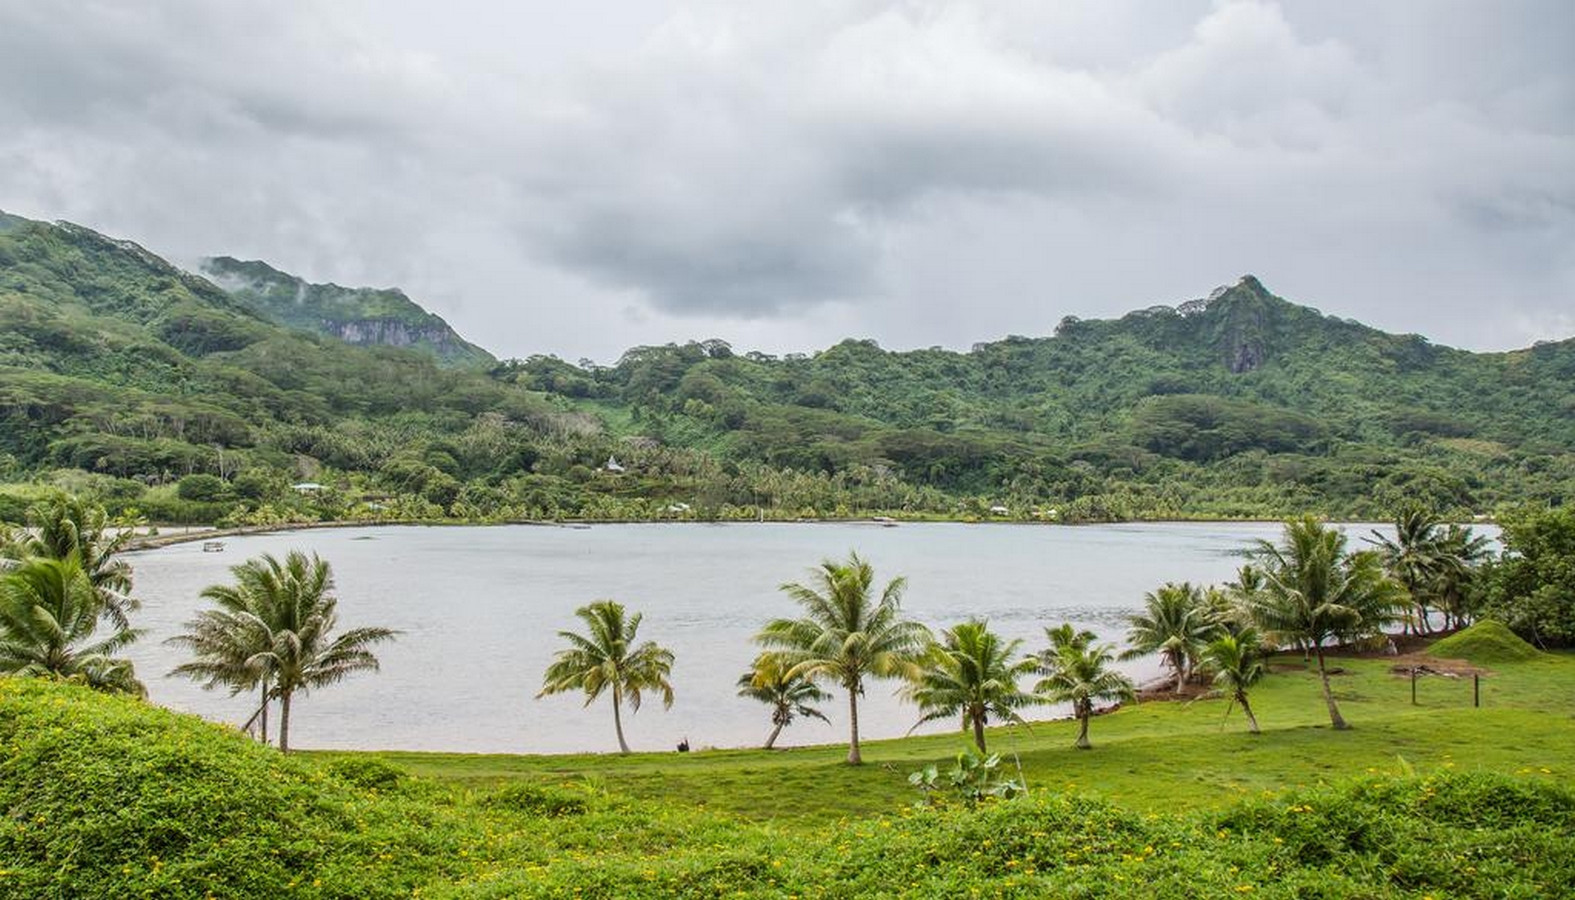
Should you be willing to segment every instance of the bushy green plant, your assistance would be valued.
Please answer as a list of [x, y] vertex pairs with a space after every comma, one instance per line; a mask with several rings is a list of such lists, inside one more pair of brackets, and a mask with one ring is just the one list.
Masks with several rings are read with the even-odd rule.
[[1027, 790], [1020, 772], [1015, 777], [1003, 770], [1001, 757], [999, 753], [983, 756], [968, 747], [958, 754], [952, 766], [943, 774], [934, 763], [909, 774], [908, 782], [923, 794], [922, 804], [945, 803], [947, 797], [952, 797], [970, 807], [991, 799], [1009, 800], [1021, 795]]

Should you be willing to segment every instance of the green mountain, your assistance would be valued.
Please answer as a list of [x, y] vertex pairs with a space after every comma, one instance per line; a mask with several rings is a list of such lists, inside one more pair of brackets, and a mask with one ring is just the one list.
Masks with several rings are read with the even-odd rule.
[[462, 339], [443, 318], [422, 308], [398, 289], [348, 288], [333, 284], [313, 284], [258, 261], [241, 261], [224, 255], [203, 260], [201, 273], [266, 318], [277, 323], [334, 337], [354, 345], [412, 348], [429, 352], [448, 365], [491, 366], [498, 361], [486, 351]]
[[[227, 263], [264, 288], [234, 294], [135, 245], [68, 223], [48, 224], [0, 216], [0, 482], [0, 519], [15, 518], [27, 497], [57, 484], [160, 519], [265, 522], [314, 518], [773, 517], [895, 514], [1092, 520], [1197, 516], [1268, 517], [1310, 511], [1348, 517], [1378, 517], [1411, 498], [1461, 516], [1524, 500], [1561, 503], [1575, 484], [1575, 341], [1482, 355], [1433, 345], [1417, 335], [1391, 335], [1279, 299], [1250, 276], [1204, 300], [1134, 312], [1117, 320], [1064, 320], [1050, 338], [1010, 337], [959, 353], [940, 349], [894, 352], [852, 339], [812, 355], [736, 353], [722, 340], [630, 349], [616, 365], [580, 367], [547, 355], [482, 367], [444, 365], [429, 351], [353, 344], [286, 324], [258, 301], [314, 289], [261, 264]], [[348, 292], [345, 321], [424, 315], [401, 294]], [[299, 480], [325, 486], [298, 492]]]

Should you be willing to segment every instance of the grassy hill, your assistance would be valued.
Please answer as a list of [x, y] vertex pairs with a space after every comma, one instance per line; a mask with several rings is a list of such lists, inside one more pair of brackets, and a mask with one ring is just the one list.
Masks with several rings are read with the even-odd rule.
[[[484, 367], [442, 365], [432, 351], [351, 345], [326, 334], [395, 337], [414, 348], [448, 346], [451, 360], [486, 361], [401, 293], [310, 285], [263, 264], [214, 259], [209, 268], [235, 291], [176, 268], [140, 246], [77, 226], [7, 217], [0, 221], [0, 453], [0, 519], [15, 519], [28, 497], [56, 485], [155, 520], [254, 523], [353, 518], [660, 518], [679, 508], [701, 517], [752, 519], [871, 515], [1083, 520], [1204, 517], [1278, 517], [1311, 511], [1351, 518], [1383, 517], [1402, 500], [1420, 500], [1459, 518], [1521, 501], [1562, 502], [1575, 484], [1575, 341], [1489, 355], [1434, 346], [1416, 335], [1391, 335], [1284, 301], [1249, 276], [1209, 298], [1105, 321], [1064, 320], [1050, 338], [1011, 337], [961, 353], [939, 349], [893, 352], [850, 339], [813, 355], [737, 353], [721, 340], [631, 349], [616, 365], [579, 367], [546, 355]], [[290, 489], [301, 480], [327, 486], [308, 497]]]
[[1347, 660], [1340, 691], [1356, 728], [1345, 733], [1311, 725], [1323, 714], [1312, 678], [1294, 670], [1273, 675], [1254, 693], [1267, 731], [1256, 738], [1220, 725], [1221, 701], [1145, 704], [1098, 718], [1093, 751], [1071, 751], [1071, 726], [1044, 722], [1026, 733], [991, 732], [994, 743], [1022, 755], [1030, 796], [980, 807], [913, 808], [906, 772], [954, 752], [961, 735], [870, 743], [864, 768], [841, 766], [836, 748], [606, 757], [476, 757], [398, 754], [330, 754], [284, 757], [234, 732], [131, 700], [29, 679], [0, 678], [0, 885], [3, 897], [809, 897], [968, 896], [1376, 898], [1554, 896], [1575, 879], [1575, 755], [1571, 721], [1575, 658], [1555, 655], [1494, 669], [1483, 709], [1472, 709], [1457, 682], [1428, 681], [1419, 707], [1410, 707], [1407, 683], [1378, 661]]

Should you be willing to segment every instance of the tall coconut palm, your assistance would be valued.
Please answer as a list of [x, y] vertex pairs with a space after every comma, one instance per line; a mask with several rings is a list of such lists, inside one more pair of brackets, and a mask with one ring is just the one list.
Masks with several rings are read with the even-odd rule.
[[586, 707], [611, 688], [615, 728], [621, 754], [630, 753], [621, 723], [621, 708], [626, 702], [634, 712], [641, 708], [644, 691], [656, 692], [661, 696], [665, 707], [671, 708], [674, 696], [669, 676], [675, 655], [653, 642], [635, 643], [642, 617], [640, 613], [627, 614], [623, 605], [610, 600], [600, 600], [578, 609], [575, 614], [588, 627], [585, 635], [563, 630], [558, 634], [571, 645], [558, 652], [545, 672], [543, 688], [536, 697], [572, 691], [584, 691]]
[[1296, 642], [1310, 649], [1316, 657], [1322, 690], [1333, 728], [1340, 730], [1348, 728], [1333, 697], [1325, 657], [1326, 647], [1346, 641], [1381, 635], [1383, 626], [1395, 620], [1405, 600], [1404, 588], [1386, 576], [1379, 554], [1372, 551], [1347, 553], [1344, 533], [1309, 516], [1287, 522], [1280, 544], [1260, 540], [1252, 552], [1265, 580], [1253, 614], [1261, 626], [1278, 642]]
[[1490, 540], [1485, 536], [1474, 534], [1471, 528], [1452, 524], [1445, 528], [1439, 539], [1441, 564], [1435, 575], [1433, 593], [1445, 615], [1445, 628], [1453, 628], [1468, 624], [1470, 619], [1468, 603], [1469, 590], [1479, 566], [1491, 557]]
[[1203, 592], [1189, 583], [1168, 583], [1157, 590], [1146, 594], [1144, 611], [1128, 617], [1129, 628], [1127, 636], [1130, 648], [1121, 654], [1121, 659], [1131, 659], [1158, 652], [1175, 675], [1174, 692], [1181, 693], [1196, 658], [1215, 630], [1216, 624], [1210, 609], [1205, 604]]
[[[1079, 749], [1090, 749], [1089, 726], [1095, 703], [1102, 700], [1131, 700], [1136, 695], [1132, 680], [1110, 667], [1114, 660], [1113, 645], [1073, 640], [1052, 647], [1050, 652], [1041, 656], [1043, 677], [1036, 685], [1033, 691], [1048, 702], [1069, 702], [1079, 723], [1079, 733], [1075, 745]], [[1058, 630], [1067, 635], [1073, 634], [1068, 625]]]
[[755, 660], [750, 670], [742, 674], [737, 681], [738, 696], [756, 700], [771, 707], [772, 729], [762, 748], [770, 751], [783, 728], [791, 723], [795, 717], [810, 717], [829, 722], [825, 715], [811, 704], [829, 700], [831, 695], [823, 690], [804, 674], [790, 674], [791, 667], [784, 664], [780, 657], [771, 653], [762, 653]]
[[399, 633], [384, 627], [363, 627], [334, 635], [338, 620], [331, 565], [316, 556], [291, 550], [283, 562], [268, 554], [231, 569], [237, 584], [212, 586], [203, 595], [220, 604], [217, 614], [188, 623], [191, 631], [175, 640], [194, 650], [199, 658], [175, 672], [239, 690], [262, 685], [264, 705], [276, 697], [280, 706], [279, 749], [288, 753], [290, 717], [294, 695], [337, 683], [357, 671], [376, 671], [380, 665], [370, 647], [393, 639]]
[[27, 560], [36, 558], [62, 560], [73, 556], [98, 595], [99, 613], [119, 629], [129, 628], [129, 614], [140, 606], [130, 595], [132, 585], [130, 565], [119, 557], [131, 537], [130, 531], [115, 528], [103, 508], [76, 497], [59, 494], [31, 505], [26, 512], [27, 528], [8, 533], [0, 543], [0, 557], [8, 561], [6, 568], [14, 568]]
[[1395, 520], [1396, 537], [1391, 539], [1376, 530], [1365, 540], [1376, 547], [1391, 578], [1404, 587], [1412, 601], [1413, 615], [1404, 627], [1419, 634], [1430, 633], [1429, 608], [1441, 568], [1448, 564], [1441, 541], [1442, 533], [1441, 523], [1435, 514], [1421, 505], [1408, 505], [1400, 511]]
[[874, 599], [874, 571], [870, 564], [853, 552], [844, 563], [826, 559], [812, 574], [812, 584], [788, 583], [780, 588], [803, 608], [803, 618], [771, 620], [755, 639], [769, 650], [776, 651], [794, 674], [835, 681], [848, 693], [850, 738], [847, 762], [855, 766], [862, 763], [859, 740], [858, 701], [867, 678], [913, 677], [931, 636], [927, 628], [901, 617], [900, 601], [906, 582], [902, 577], [892, 579]]
[[1239, 704], [1247, 719], [1250, 733], [1259, 734], [1261, 729], [1249, 703], [1249, 689], [1260, 680], [1265, 672], [1265, 652], [1261, 636], [1255, 629], [1248, 628], [1236, 634], [1222, 634], [1205, 646], [1200, 660], [1209, 672], [1213, 672], [1213, 684], [1228, 697], [1227, 716], [1231, 704]]
[[923, 662], [915, 681], [904, 693], [919, 706], [921, 717], [916, 725], [939, 719], [960, 716], [965, 730], [971, 728], [974, 740], [981, 754], [986, 753], [985, 727], [991, 717], [1016, 724], [1025, 724], [1017, 710], [1039, 701], [1018, 687], [1019, 677], [1037, 668], [1035, 660], [1018, 657], [1022, 640], [1004, 641], [981, 620], [970, 620], [943, 631], [941, 642], [933, 645]]
[[102, 598], [74, 553], [62, 559], [34, 558], [18, 565], [0, 577], [0, 673], [51, 677], [81, 682], [100, 690], [145, 695], [145, 688], [136, 679], [130, 662], [113, 656], [140, 636], [136, 630], [109, 623], [110, 633], [103, 637], [95, 637], [103, 614]]

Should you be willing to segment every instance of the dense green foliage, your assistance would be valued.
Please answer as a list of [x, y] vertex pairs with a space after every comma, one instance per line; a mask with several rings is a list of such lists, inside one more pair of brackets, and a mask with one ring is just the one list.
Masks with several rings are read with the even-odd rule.
[[[0, 233], [0, 480], [55, 484], [152, 520], [255, 524], [352, 518], [788, 518], [878, 514], [1083, 520], [1205, 516], [1277, 517], [1309, 511], [1373, 518], [1412, 498], [1452, 518], [1518, 501], [1560, 502], [1575, 484], [1575, 342], [1559, 342], [1510, 353], [1475, 354], [1432, 345], [1416, 335], [1393, 336], [1281, 301], [1250, 277], [1209, 300], [1147, 310], [1109, 321], [1063, 321], [1052, 338], [1011, 337], [961, 353], [935, 349], [888, 353], [869, 341], [847, 341], [812, 355], [737, 354], [721, 340], [632, 349], [611, 367], [536, 356], [480, 370], [440, 368], [427, 353], [383, 347], [364, 348], [275, 324], [309, 307], [338, 322], [390, 321], [417, 331], [427, 314], [399, 294], [307, 286], [260, 264], [231, 263], [225, 283], [262, 285], [233, 295], [134, 246], [78, 227], [12, 220]], [[0, 493], [0, 518], [14, 519], [38, 489], [24, 485]], [[324, 484], [320, 491], [291, 491], [299, 480]]]
[[1038, 896], [1191, 897], [1248, 894], [1276, 897], [1552, 896], [1575, 877], [1575, 793], [1548, 780], [1483, 774], [1378, 777], [1247, 800], [1214, 812], [1141, 814], [1104, 801], [1039, 787], [1022, 799], [932, 810], [892, 809], [886, 817], [790, 828], [751, 823], [674, 804], [624, 800], [584, 785], [518, 782], [497, 788], [462, 788], [414, 778], [377, 761], [317, 763], [273, 752], [220, 728], [142, 704], [48, 683], [0, 678], [0, 806], [0, 896], [100, 898], [149, 895], [174, 898], [288, 896], [312, 898], [507, 897], [885, 896]]
[[1575, 506], [1552, 509], [1522, 508], [1504, 516], [1502, 539], [1505, 549], [1502, 558], [1487, 565], [1476, 587], [1481, 615], [1499, 620], [1538, 646], [1575, 646]]

